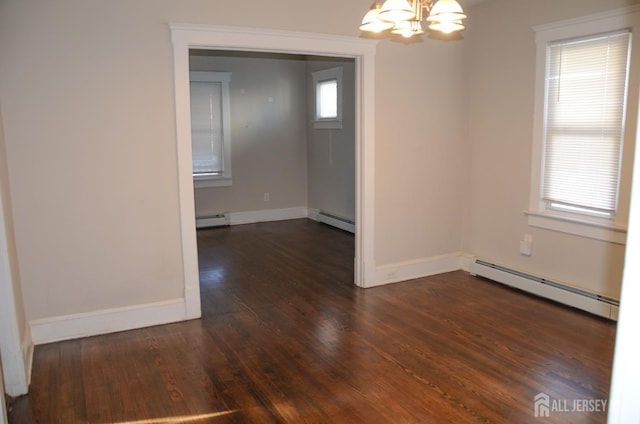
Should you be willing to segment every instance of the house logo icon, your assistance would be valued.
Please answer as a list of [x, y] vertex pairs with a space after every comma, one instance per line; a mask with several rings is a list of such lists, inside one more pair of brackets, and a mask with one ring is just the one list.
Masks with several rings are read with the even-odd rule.
[[534, 398], [534, 417], [549, 417], [550, 411], [550, 400], [549, 396], [545, 393], [538, 393]]

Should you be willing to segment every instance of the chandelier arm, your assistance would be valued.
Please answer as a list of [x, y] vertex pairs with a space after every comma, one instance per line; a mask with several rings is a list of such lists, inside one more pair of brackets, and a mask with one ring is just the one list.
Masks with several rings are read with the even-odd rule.
[[420, 21], [424, 20], [425, 17], [428, 16], [432, 9], [434, 4], [434, 0], [417, 0], [417, 1], [420, 5], [419, 10], [420, 8], [420, 15], [418, 20]]
[[420, 23], [423, 19], [423, 0], [413, 0], [413, 7], [416, 12], [415, 20]]

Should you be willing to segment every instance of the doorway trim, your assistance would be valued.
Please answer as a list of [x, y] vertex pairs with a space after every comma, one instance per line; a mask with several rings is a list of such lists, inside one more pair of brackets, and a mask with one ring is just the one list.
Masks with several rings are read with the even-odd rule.
[[184, 284], [185, 314], [186, 319], [201, 317], [201, 311], [194, 200], [193, 194], [191, 134], [190, 127], [189, 75], [189, 49], [253, 51], [292, 54], [302, 54], [354, 58], [355, 64], [356, 193], [355, 270], [354, 282], [357, 286], [368, 287], [373, 281], [375, 272], [374, 217], [375, 151], [374, 123], [375, 113], [375, 67], [376, 41], [344, 36], [237, 27], [170, 23], [174, 54], [174, 83], [176, 110], [176, 137], [181, 240]]

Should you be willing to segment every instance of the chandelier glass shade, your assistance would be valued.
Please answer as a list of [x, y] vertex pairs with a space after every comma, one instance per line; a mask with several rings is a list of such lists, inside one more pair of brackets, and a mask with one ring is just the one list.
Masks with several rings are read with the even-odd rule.
[[376, 0], [372, 7], [366, 14], [359, 28], [361, 31], [378, 33], [389, 30], [393, 34], [398, 34], [407, 38], [425, 33], [422, 22], [425, 22], [430, 30], [447, 34], [465, 29], [462, 22], [466, 17], [460, 5], [454, 0], [392, 0], [380, 1]]

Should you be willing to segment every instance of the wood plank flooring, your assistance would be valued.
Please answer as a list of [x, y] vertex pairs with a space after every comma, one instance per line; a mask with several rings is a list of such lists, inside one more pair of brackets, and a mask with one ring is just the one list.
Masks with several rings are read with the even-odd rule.
[[606, 423], [606, 413], [552, 411], [548, 419], [534, 417], [533, 397], [542, 391], [570, 409], [576, 399], [607, 399], [615, 333], [613, 323], [469, 275], [461, 271], [365, 290], [353, 286], [353, 235], [305, 219], [203, 230], [198, 235], [201, 275], [203, 319], [36, 347], [30, 395], [13, 401], [10, 423], [501, 423]]

